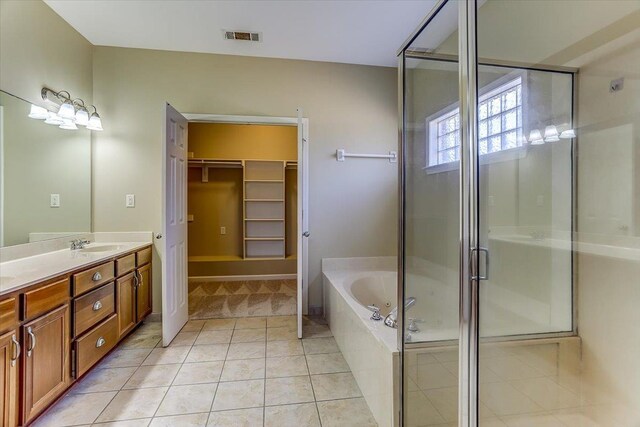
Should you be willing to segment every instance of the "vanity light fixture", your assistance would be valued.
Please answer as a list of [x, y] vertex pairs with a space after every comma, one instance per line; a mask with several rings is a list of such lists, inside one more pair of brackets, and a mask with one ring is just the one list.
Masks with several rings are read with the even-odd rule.
[[91, 106], [95, 111], [90, 114], [84, 101], [79, 98], [73, 99], [68, 91], [55, 91], [44, 86], [41, 91], [41, 98], [51, 106], [46, 108], [32, 104], [29, 115], [30, 118], [45, 120], [45, 123], [59, 126], [60, 128], [70, 130], [78, 130], [78, 125], [85, 126], [88, 130], [103, 131], [101, 119], [95, 106]]
[[555, 125], [550, 125], [545, 127], [544, 137], [544, 141], [547, 142], [555, 142], [559, 141], [558, 132], [558, 131]]
[[529, 141], [531, 145], [541, 145], [545, 142], [539, 129], [532, 129], [529, 135]]

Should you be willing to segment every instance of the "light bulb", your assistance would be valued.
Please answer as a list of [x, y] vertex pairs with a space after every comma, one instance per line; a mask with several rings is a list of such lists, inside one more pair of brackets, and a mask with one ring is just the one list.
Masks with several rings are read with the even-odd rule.
[[74, 122], [72, 120], [68, 119], [63, 119], [63, 123], [58, 126], [62, 129], [69, 130], [76, 130], [78, 129]]
[[78, 125], [87, 126], [89, 122], [89, 115], [86, 109], [80, 109], [79, 108], [75, 115], [75, 123]]
[[75, 119], [75, 113], [76, 115], [75, 109], [70, 100], [66, 100], [60, 107], [58, 112], [58, 116], [64, 119], [68, 119], [71, 120]]
[[60, 125], [63, 123], [63, 119], [58, 116], [55, 112], [48, 112], [48, 117], [45, 121], [46, 124], [56, 125]]
[[98, 131], [102, 131], [103, 130], [100, 116], [95, 112], [93, 113], [92, 113], [87, 126], [87, 129], [92, 130]]
[[30, 109], [30, 113], [28, 115], [29, 118], [44, 120], [48, 118], [49, 116], [49, 112], [45, 108], [35, 105], [32, 104]]
[[559, 137], [559, 138], [564, 139], [571, 139], [576, 137], [576, 134], [574, 129], [569, 129], [562, 132], [561, 133]]
[[529, 135], [529, 142], [533, 144], [534, 141], [543, 140], [540, 130], [536, 129], [532, 129]]

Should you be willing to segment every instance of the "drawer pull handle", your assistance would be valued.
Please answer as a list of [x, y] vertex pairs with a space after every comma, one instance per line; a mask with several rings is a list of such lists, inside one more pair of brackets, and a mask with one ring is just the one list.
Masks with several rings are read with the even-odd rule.
[[28, 327], [27, 329], [27, 333], [29, 336], [29, 346], [27, 349], [27, 357], [31, 357], [33, 351], [36, 345], [36, 338], [34, 334], [33, 333], [32, 327]]
[[97, 311], [101, 309], [103, 306], [101, 302], [99, 300], [94, 303], [92, 309], [94, 310], [92, 311]]
[[134, 270], [133, 275], [134, 282], [134, 286], [136, 289], [139, 285], [140, 284], [139, 281], [137, 274], [137, 271]]
[[100, 272], [96, 272], [92, 277], [93, 282], [94, 281], [98, 281], [102, 279], [102, 274], [101, 276]]
[[14, 346], [14, 356], [11, 360], [11, 366], [14, 367], [20, 355], [21, 351], [20, 343], [19, 343], [16, 338], [16, 334], [12, 335], [11, 340]]
[[105, 344], [106, 344], [106, 340], [102, 337], [101, 337], [97, 340], [96, 344], [96, 348], [100, 348], [101, 347]]

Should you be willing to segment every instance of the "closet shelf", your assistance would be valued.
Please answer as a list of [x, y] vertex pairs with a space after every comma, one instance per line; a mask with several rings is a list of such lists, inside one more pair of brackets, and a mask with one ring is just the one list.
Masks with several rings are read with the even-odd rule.
[[285, 240], [284, 237], [245, 237], [245, 240], [248, 241], [283, 241]]
[[283, 202], [286, 200], [282, 199], [244, 199], [245, 202]]
[[279, 218], [246, 218], [243, 220], [247, 221], [266, 222], [272, 222], [285, 221], [285, 219]]
[[242, 168], [243, 164], [241, 160], [224, 160], [216, 159], [196, 158], [188, 159], [188, 163], [189, 167], [208, 167], [231, 168]]
[[257, 182], [276, 183], [282, 183], [285, 181], [283, 180], [271, 180], [259, 179], [261, 180], [255, 179], [245, 179], [244, 182]]

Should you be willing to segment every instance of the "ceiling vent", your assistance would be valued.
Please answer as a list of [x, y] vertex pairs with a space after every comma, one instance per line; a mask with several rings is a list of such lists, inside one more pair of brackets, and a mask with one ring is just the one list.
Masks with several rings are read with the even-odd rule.
[[224, 40], [238, 40], [245, 41], [260, 42], [262, 38], [260, 33], [256, 32], [236, 31], [230, 31], [224, 30]]

